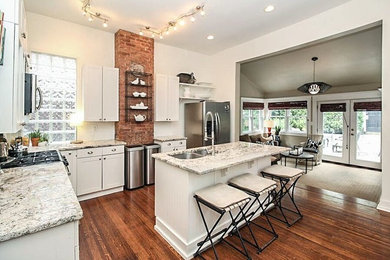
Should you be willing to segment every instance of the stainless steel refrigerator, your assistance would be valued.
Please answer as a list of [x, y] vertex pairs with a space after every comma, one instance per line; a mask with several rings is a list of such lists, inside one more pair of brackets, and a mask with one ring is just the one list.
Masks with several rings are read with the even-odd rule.
[[[215, 144], [219, 144], [226, 143], [230, 142], [230, 102], [220, 102], [202, 101], [198, 103], [189, 103], [185, 104], [185, 135], [187, 138], [187, 148], [201, 147], [202, 146], [211, 145], [211, 140], [204, 141], [205, 121], [205, 116], [207, 112], [211, 111], [214, 117]], [[207, 128], [208, 136], [211, 136], [211, 116], [207, 120]]]

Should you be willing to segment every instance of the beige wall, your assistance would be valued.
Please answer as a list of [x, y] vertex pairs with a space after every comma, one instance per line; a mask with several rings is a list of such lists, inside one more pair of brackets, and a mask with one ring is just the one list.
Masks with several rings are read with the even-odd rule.
[[240, 74], [240, 93], [241, 97], [261, 98], [265, 97], [264, 96], [264, 93], [260, 90], [258, 86], [249, 79], [245, 74], [241, 73]]
[[[91, 65], [114, 67], [114, 34], [98, 30], [68, 22], [33, 13], [27, 13], [28, 39], [29, 47], [31, 51], [39, 52], [69, 57], [77, 59], [77, 98], [78, 108], [81, 108], [81, 72], [82, 66], [86, 64]], [[115, 134], [114, 123], [84, 123], [84, 126], [78, 127], [77, 138], [85, 140], [109, 139], [113, 139]]]
[[[217, 68], [216, 78], [216, 82], [218, 86], [217, 93], [218, 97], [222, 99], [227, 99], [231, 101], [233, 111], [235, 112], [232, 118], [232, 139], [237, 140], [239, 133], [239, 110], [240, 94], [237, 88], [239, 80], [239, 66], [237, 63], [250, 59], [266, 55], [305, 44], [352, 30], [364, 26], [381, 21], [383, 25], [382, 52], [382, 76], [383, 118], [386, 118], [390, 113], [390, 91], [386, 89], [390, 87], [390, 51], [390, 18], [389, 14], [390, 6], [390, 1], [386, 0], [377, 0], [373, 1], [359, 0], [351, 0], [351, 1], [310, 18], [242, 44], [228, 49], [214, 55], [214, 67]], [[382, 196], [380, 206], [382, 208], [390, 211], [390, 161], [384, 160], [382, 164], [383, 174]], [[383, 152], [382, 157], [386, 158], [390, 156], [390, 135], [383, 135], [382, 142]], [[390, 129], [390, 121], [383, 119], [382, 129]]]

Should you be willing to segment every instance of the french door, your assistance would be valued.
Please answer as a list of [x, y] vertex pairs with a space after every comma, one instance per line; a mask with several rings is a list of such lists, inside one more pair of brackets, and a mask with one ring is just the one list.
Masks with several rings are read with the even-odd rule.
[[379, 99], [365, 99], [363, 100], [341, 100], [328, 102], [320, 102], [318, 113], [319, 132], [323, 134], [323, 159], [336, 162], [380, 169], [381, 167], [381, 104]]

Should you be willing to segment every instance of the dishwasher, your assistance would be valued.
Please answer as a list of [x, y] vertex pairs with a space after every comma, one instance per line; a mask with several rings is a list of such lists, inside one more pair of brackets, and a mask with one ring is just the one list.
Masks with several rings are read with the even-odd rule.
[[125, 149], [125, 185], [126, 189], [133, 189], [138, 188], [144, 186], [145, 173], [144, 168], [144, 148], [141, 144], [137, 146], [127, 146]]

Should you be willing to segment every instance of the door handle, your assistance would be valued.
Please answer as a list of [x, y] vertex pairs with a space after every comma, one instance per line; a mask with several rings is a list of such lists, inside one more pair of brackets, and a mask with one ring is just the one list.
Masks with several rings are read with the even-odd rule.
[[42, 90], [38, 87], [36, 87], [36, 95], [38, 92], [39, 98], [39, 102], [37, 107], [36, 105], [36, 110], [39, 110], [41, 108], [43, 100]]
[[217, 131], [217, 139], [218, 141], [220, 136], [221, 130], [221, 124], [220, 117], [218, 112], [216, 112], [215, 115], [216, 119]]

